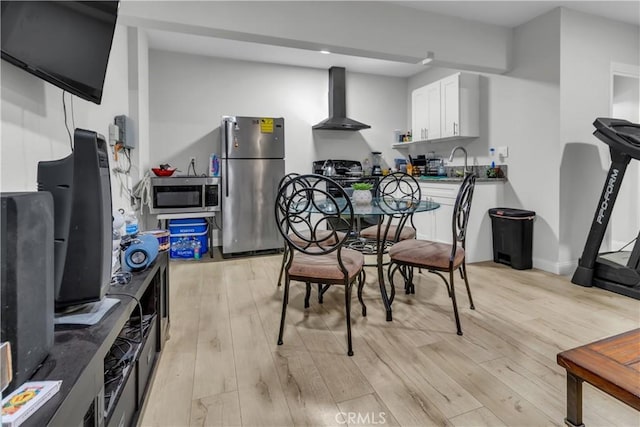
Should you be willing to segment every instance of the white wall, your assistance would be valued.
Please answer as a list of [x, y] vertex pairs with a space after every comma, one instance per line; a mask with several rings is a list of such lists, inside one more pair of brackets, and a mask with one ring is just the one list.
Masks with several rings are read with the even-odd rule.
[[148, 55], [149, 51], [147, 33], [143, 30], [129, 26], [128, 30], [129, 92], [129, 109], [136, 138], [136, 148], [132, 154], [133, 162], [133, 181], [137, 181], [144, 176], [149, 169], [150, 142], [149, 137], [149, 84]]
[[[632, 160], [628, 166], [624, 179], [620, 188], [617, 200], [613, 210], [610, 226], [611, 242], [609, 250], [617, 250], [621, 248], [638, 235], [635, 230], [640, 231], [640, 162]], [[611, 108], [613, 117], [628, 120], [634, 123], [640, 123], [640, 76], [613, 75], [612, 102]], [[632, 247], [628, 246], [628, 250]]]
[[[505, 75], [480, 74], [480, 137], [469, 141], [456, 141], [432, 143], [412, 148], [412, 154], [422, 154], [434, 150], [437, 156], [447, 158], [455, 145], [462, 145], [468, 150], [470, 164], [490, 164], [493, 159], [498, 164], [508, 164], [508, 180], [504, 188], [504, 206], [537, 211], [537, 216], [534, 228], [534, 244], [533, 249], [534, 267], [550, 271], [557, 271], [557, 261], [559, 226], [558, 214], [559, 146], [559, 69], [560, 59], [559, 38], [560, 13], [559, 9], [540, 16], [514, 30], [513, 70]], [[408, 97], [413, 89], [452, 74], [457, 70], [436, 68], [409, 78]], [[503, 161], [489, 156], [489, 147], [508, 146], [510, 156]], [[463, 156], [456, 156], [451, 165], [463, 165]], [[488, 215], [484, 211], [475, 214]]]
[[[0, 61], [1, 65], [1, 120], [2, 124], [0, 154], [1, 158], [0, 187], [1, 191], [36, 191], [37, 165], [40, 160], [51, 160], [66, 157], [70, 152], [70, 142], [64, 123], [62, 99], [62, 90], [4, 61]], [[127, 42], [126, 27], [117, 26], [115, 33], [106, 75], [101, 106], [75, 97], [73, 100], [75, 127], [93, 130], [108, 137], [108, 126], [116, 115], [128, 114], [127, 59]], [[129, 207], [127, 198], [120, 194], [112, 174], [113, 208]], [[69, 127], [73, 136], [70, 95], [66, 94]]]
[[395, 152], [390, 148], [393, 130], [404, 126], [407, 117], [406, 100], [406, 79], [351, 73], [347, 69], [346, 78], [347, 115], [359, 121], [370, 124], [373, 128], [357, 132], [337, 131], [312, 131], [311, 127], [328, 116], [328, 71], [315, 69], [213, 58], [151, 50], [149, 55], [150, 131], [151, 149], [150, 164], [170, 163], [186, 173], [190, 156], [197, 157], [197, 173], [207, 173], [207, 159], [212, 152], [220, 152], [219, 126], [222, 115], [285, 117], [286, 172], [311, 172], [311, 161], [329, 158], [340, 158], [360, 160], [370, 156], [370, 151], [382, 151], [387, 163], [392, 164]]
[[[565, 270], [572, 271], [583, 249], [610, 162], [607, 145], [591, 135], [594, 129], [592, 123], [596, 117], [607, 117], [610, 113], [611, 91], [611, 63], [622, 63], [638, 66], [640, 51], [640, 27], [604, 19], [563, 8], [561, 30], [561, 93], [560, 97], [561, 113], [561, 150], [562, 159], [560, 179], [560, 239], [562, 243], [559, 261]], [[629, 230], [629, 241], [637, 235], [637, 230]]]

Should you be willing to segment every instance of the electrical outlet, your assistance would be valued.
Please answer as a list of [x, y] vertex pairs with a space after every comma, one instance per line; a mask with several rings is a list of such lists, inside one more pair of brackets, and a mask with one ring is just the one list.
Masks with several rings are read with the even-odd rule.
[[508, 146], [500, 146], [502, 147], [498, 147], [497, 152], [498, 150], [498, 154], [501, 158], [505, 158], [509, 156], [509, 153]]

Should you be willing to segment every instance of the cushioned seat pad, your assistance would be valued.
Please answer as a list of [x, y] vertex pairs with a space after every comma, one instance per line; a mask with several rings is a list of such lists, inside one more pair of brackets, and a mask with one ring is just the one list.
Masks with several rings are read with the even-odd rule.
[[[337, 257], [338, 250], [324, 255], [310, 255], [295, 251], [292, 264], [289, 270], [289, 275], [292, 280], [309, 281], [317, 281], [329, 283], [341, 283], [344, 279], [344, 275], [339, 265]], [[341, 252], [342, 261], [348, 272], [348, 277], [350, 282], [360, 272], [364, 264], [364, 257], [362, 253], [354, 250], [344, 248]]]
[[[449, 269], [449, 261], [452, 249], [451, 244], [420, 240], [406, 240], [395, 244], [390, 248], [389, 253], [390, 257], [394, 262], [427, 268], [430, 267], [445, 270]], [[462, 263], [464, 259], [465, 253], [463, 248], [458, 246], [456, 252], [453, 265], [454, 269], [459, 267]]]
[[[414, 239], [416, 236], [416, 230], [410, 226], [406, 226], [402, 228], [399, 238], [399, 241]], [[371, 239], [377, 239], [377, 232], [378, 226], [374, 225], [364, 229], [360, 232], [360, 236]], [[395, 225], [390, 225], [388, 233], [388, 239], [392, 239], [395, 237], [398, 227]], [[383, 234], [386, 226], [382, 225], [380, 232]]]

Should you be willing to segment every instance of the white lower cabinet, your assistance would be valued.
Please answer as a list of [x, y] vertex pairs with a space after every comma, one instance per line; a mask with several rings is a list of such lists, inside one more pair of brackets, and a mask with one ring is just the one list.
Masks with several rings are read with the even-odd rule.
[[[504, 181], [476, 182], [468, 226], [466, 243], [467, 249], [467, 263], [493, 260], [491, 220], [488, 214], [489, 208], [501, 207], [503, 203]], [[416, 226], [418, 239], [430, 240], [451, 244], [453, 237], [452, 223], [454, 206], [460, 184], [440, 183], [435, 184], [429, 183], [420, 183], [423, 200], [431, 200], [441, 205], [439, 208], [428, 212], [414, 214], [414, 225]]]

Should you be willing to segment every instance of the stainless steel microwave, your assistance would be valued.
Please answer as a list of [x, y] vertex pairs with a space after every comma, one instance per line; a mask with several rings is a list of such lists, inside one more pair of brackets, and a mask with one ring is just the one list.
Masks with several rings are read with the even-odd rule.
[[154, 214], [173, 213], [191, 213], [220, 211], [220, 186], [218, 177], [193, 177], [155, 177], [151, 178], [151, 190], [152, 202], [150, 208], [150, 213]]

